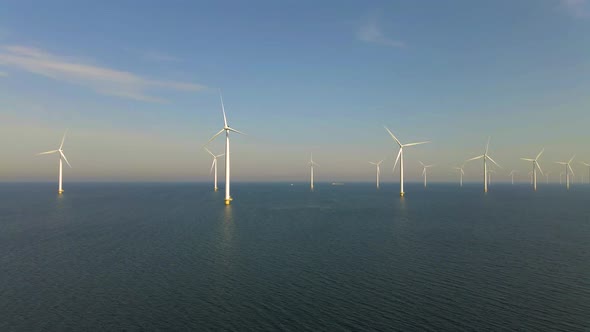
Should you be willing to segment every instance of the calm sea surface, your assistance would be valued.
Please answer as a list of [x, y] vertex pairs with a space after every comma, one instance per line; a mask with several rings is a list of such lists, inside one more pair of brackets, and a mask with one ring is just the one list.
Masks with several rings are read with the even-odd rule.
[[460, 190], [455, 184], [433, 184], [426, 190], [417, 184], [407, 186], [405, 199], [398, 198], [398, 184], [384, 184], [379, 192], [371, 184], [319, 185], [310, 193], [306, 184], [236, 184], [232, 187], [235, 200], [231, 207], [223, 206], [223, 192], [213, 192], [208, 184], [79, 184], [65, 183], [66, 192], [58, 198], [55, 184], [0, 184], [0, 331], [175, 330], [289, 330], [293, 331], [382, 330], [464, 331], [483, 330], [590, 331], [590, 186], [575, 185], [569, 192], [556, 185], [539, 185], [539, 191], [533, 193], [527, 185], [494, 184], [486, 196], [479, 185], [469, 184]]

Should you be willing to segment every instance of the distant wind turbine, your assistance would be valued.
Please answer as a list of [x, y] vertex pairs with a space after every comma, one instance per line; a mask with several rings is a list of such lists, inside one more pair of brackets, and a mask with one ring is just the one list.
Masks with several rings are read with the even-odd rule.
[[224, 156], [224, 154], [217, 155], [213, 154], [210, 150], [205, 147], [203, 148], [213, 157], [213, 161], [211, 167], [210, 173], [214, 171], [214, 191], [218, 191], [217, 180], [218, 176], [217, 165], [217, 158]]
[[434, 164], [430, 165], [426, 165], [419, 161], [419, 163], [423, 166], [423, 170], [422, 174], [424, 178], [424, 186], [426, 189], [427, 185], [427, 169], [434, 166]]
[[559, 182], [561, 186], [562, 182], [562, 178], [564, 174], [564, 172], [561, 172], [560, 175], [560, 182]]
[[368, 162], [371, 164], [376, 166], [376, 188], [379, 189], [380, 187], [380, 165], [382, 164], [383, 160], [376, 162]]
[[528, 174], [530, 180], [530, 184], [533, 185], [533, 171], [529, 171]]
[[573, 176], [574, 174], [573, 170], [571, 167], [571, 163], [575, 157], [575, 155], [567, 162], [555, 162], [558, 164], [565, 165], [566, 186], [569, 191], [570, 183], [570, 178], [569, 173], [571, 172]]
[[533, 158], [521, 158], [521, 160], [528, 161], [532, 162], [532, 182], [533, 188], [536, 192], [537, 188], [537, 175], [536, 170], [538, 169], [543, 174], [542, 170], [539, 164], [538, 160], [543, 153], [544, 151], [544, 147], [533, 160]]
[[315, 163], [313, 160], [313, 154], [311, 154], [310, 163], [309, 161], [310, 171], [310, 188], [313, 192], [314, 188], [314, 166], [319, 166], [319, 164]]
[[551, 172], [552, 171], [549, 171], [545, 172], [546, 179], [546, 183], [549, 184], [549, 176]]
[[395, 136], [386, 126], [385, 128], [386, 130], [399, 146], [399, 152], [398, 152], [396, 160], [394, 164], [393, 171], [395, 170], [398, 160], [400, 161], [400, 196], [403, 197], [404, 195], [404, 166], [403, 151], [404, 147], [406, 147], [423, 144], [431, 142], [429, 141], [418, 142], [414, 143], [402, 144]]
[[515, 170], [512, 170], [509, 174], [510, 177], [511, 175], [511, 180], [513, 186], [514, 184], [514, 177], [515, 173], [519, 172]]
[[484, 174], [484, 192], [488, 192], [488, 174], [487, 161], [488, 159], [494, 163], [496, 165], [501, 168], [501, 166], [492, 159], [488, 154], [490, 139], [489, 137], [487, 142], [485, 152], [484, 154], [470, 159], [465, 162], [467, 162], [479, 159], [483, 159]]
[[221, 91], [220, 92], [220, 97], [221, 105], [223, 116], [224, 124], [223, 128], [210, 139], [207, 144], [214, 140], [218, 136], [224, 132], [226, 137], [225, 148], [225, 205], [229, 205], [233, 199], [230, 194], [230, 148], [229, 133], [233, 132], [245, 135], [245, 134], [241, 132], [230, 127], [228, 124], [225, 112], [224, 107]]
[[492, 169], [491, 169], [489, 170], [488, 171], [488, 185], [491, 185], [491, 179], [492, 179], [491, 175], [492, 173], [496, 173], [496, 171]]
[[461, 188], [463, 184], [464, 166], [463, 164], [461, 167], [454, 167], [454, 169], [458, 170], [460, 175], [460, 186]]
[[58, 149], [57, 150], [53, 150], [40, 153], [37, 155], [43, 155], [48, 154], [59, 153], [59, 166], [58, 187], [58, 193], [61, 194], [65, 191], [62, 188], [62, 176], [63, 162], [64, 160], [71, 169], [71, 166], [62, 150], [67, 132], [67, 129], [62, 138], [61, 143]]
[[582, 162], [580, 163], [588, 167], [588, 183], [590, 183], [590, 164], [589, 164], [585, 162]]

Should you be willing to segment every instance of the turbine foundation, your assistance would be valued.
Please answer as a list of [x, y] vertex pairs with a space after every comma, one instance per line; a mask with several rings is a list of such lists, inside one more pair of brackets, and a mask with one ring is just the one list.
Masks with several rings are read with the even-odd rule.
[[400, 197], [404, 197], [404, 192], [400, 192]]

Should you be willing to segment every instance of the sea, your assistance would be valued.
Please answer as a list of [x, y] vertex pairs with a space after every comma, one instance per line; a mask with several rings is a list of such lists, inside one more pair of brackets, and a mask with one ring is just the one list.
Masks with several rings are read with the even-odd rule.
[[0, 331], [350, 331], [590, 331], [590, 185], [574, 184], [569, 191], [558, 184], [541, 184], [535, 193], [528, 184], [492, 184], [487, 195], [480, 184], [431, 183], [427, 189], [418, 183], [406, 184], [406, 196], [400, 199], [398, 183], [383, 183], [378, 191], [373, 183], [317, 184], [313, 193], [305, 183], [232, 183], [232, 206], [223, 205], [223, 184], [217, 193], [209, 183], [64, 183], [65, 193], [58, 196], [55, 183], [1, 183], [0, 188]]

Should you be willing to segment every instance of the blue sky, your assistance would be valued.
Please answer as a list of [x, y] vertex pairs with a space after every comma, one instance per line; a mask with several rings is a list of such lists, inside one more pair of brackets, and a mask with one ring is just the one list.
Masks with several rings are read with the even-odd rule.
[[[526, 174], [530, 166], [517, 158], [534, 156], [544, 146], [546, 150], [540, 164], [557, 174], [560, 170], [554, 161], [566, 160], [576, 153], [576, 160], [590, 162], [587, 146], [590, 118], [590, 0], [401, 1], [229, 1], [207, 2], [185, 1], [119, 1], [115, 2], [61, 1], [48, 2], [4, 1], [0, 13], [0, 142], [4, 157], [0, 166], [0, 181], [54, 180], [56, 158], [34, 154], [57, 147], [64, 129], [70, 128], [64, 151], [75, 168], [66, 170], [66, 180], [131, 181], [208, 181], [210, 159], [200, 148], [222, 125], [217, 89], [222, 88], [230, 125], [250, 135], [232, 138], [233, 176], [240, 181], [306, 181], [309, 152], [321, 166], [315, 173], [319, 181], [372, 180], [374, 173], [367, 161], [385, 158], [384, 181], [398, 181], [391, 173], [396, 148], [382, 126], [387, 124], [402, 141], [431, 139], [434, 143], [406, 150], [407, 178], [419, 179], [421, 171], [417, 160], [438, 165], [429, 174], [434, 181], [455, 180], [452, 167], [482, 152], [488, 136], [492, 136], [491, 155], [505, 168], [499, 171], [505, 179], [512, 168]], [[477, 180], [481, 175], [481, 165], [474, 163], [466, 167], [466, 179]], [[222, 151], [221, 139], [211, 148]], [[584, 170], [578, 162], [573, 169]]]

